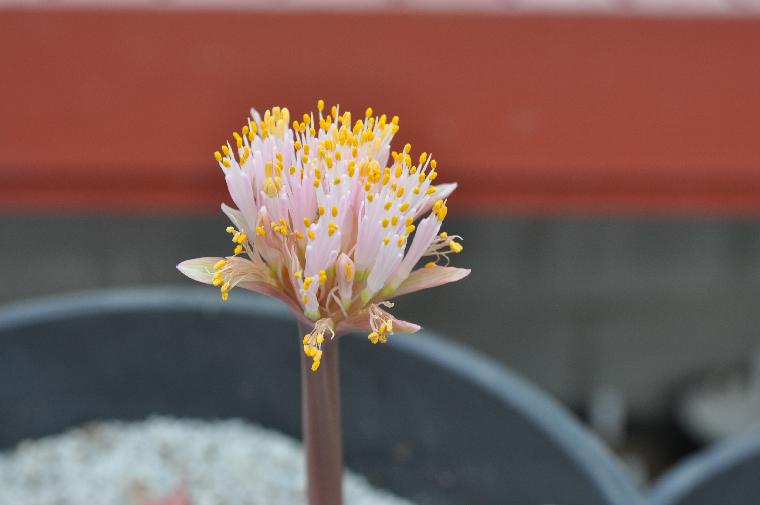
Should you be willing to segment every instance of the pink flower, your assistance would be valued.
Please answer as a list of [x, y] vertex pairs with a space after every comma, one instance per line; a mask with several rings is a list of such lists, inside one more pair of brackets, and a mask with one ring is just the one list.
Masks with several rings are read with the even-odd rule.
[[[241, 287], [283, 300], [299, 319], [315, 329], [304, 337], [304, 352], [313, 359], [313, 371], [319, 367], [324, 339], [347, 331], [366, 330], [371, 343], [387, 342], [387, 336], [396, 332], [416, 332], [420, 326], [396, 319], [382, 307], [393, 307], [390, 298], [459, 280], [471, 271], [448, 266], [448, 254], [462, 251], [461, 237], [440, 231], [447, 212], [446, 200], [457, 184], [435, 185], [437, 162], [424, 152], [413, 161], [409, 143], [399, 152], [391, 151], [391, 141], [398, 128], [398, 117], [374, 116], [371, 108], [353, 124], [350, 112], [341, 113], [336, 105], [328, 115], [320, 99], [317, 118], [307, 114], [291, 123], [288, 108], [273, 107], [262, 116], [254, 110], [241, 132], [233, 131], [234, 145], [227, 143], [215, 155], [237, 209], [221, 205], [234, 226], [227, 227], [234, 244], [234, 255], [223, 258], [199, 258], [180, 263], [179, 270], [192, 279], [219, 287], [224, 301], [233, 287]], [[414, 269], [424, 256], [433, 259], [420, 268]]]

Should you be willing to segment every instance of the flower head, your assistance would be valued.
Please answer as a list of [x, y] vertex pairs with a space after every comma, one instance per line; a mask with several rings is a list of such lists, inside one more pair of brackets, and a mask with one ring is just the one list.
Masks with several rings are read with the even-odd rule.
[[[317, 116], [306, 114], [292, 122], [287, 108], [273, 107], [261, 116], [255, 109], [241, 130], [232, 132], [233, 143], [225, 143], [215, 155], [237, 210], [222, 204], [222, 208], [234, 225], [227, 228], [233, 244], [233, 255], [223, 258], [200, 258], [183, 262], [177, 267], [190, 278], [219, 287], [224, 301], [235, 286], [270, 295], [284, 301], [301, 320], [314, 326], [314, 330], [303, 338], [304, 352], [313, 358], [313, 370], [318, 369], [325, 337], [352, 330], [366, 330], [371, 343], [386, 342], [389, 334], [418, 331], [419, 326], [398, 320], [381, 307], [392, 307], [389, 298], [458, 280], [468, 275], [470, 270], [450, 267], [448, 255], [462, 251], [461, 237], [440, 231], [447, 214], [446, 200], [457, 184], [436, 184], [437, 162], [424, 152], [413, 158], [410, 143], [398, 151], [391, 151], [391, 140], [398, 130], [398, 117], [376, 116], [369, 107], [362, 118], [352, 120], [351, 112], [342, 112], [335, 105], [328, 113], [320, 99]], [[415, 266], [426, 256], [430, 260], [415, 271]]]

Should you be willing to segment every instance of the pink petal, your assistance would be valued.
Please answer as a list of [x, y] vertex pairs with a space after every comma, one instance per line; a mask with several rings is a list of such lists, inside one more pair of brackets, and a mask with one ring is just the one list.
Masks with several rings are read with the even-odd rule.
[[[336, 329], [336, 334], [340, 335], [351, 332], [365, 332], [370, 333], [372, 329], [369, 323], [368, 313], [365, 311], [355, 316], [353, 316], [339, 323]], [[393, 333], [415, 333], [421, 329], [420, 325], [398, 319], [392, 317], [393, 329]]]
[[431, 267], [424, 267], [414, 271], [401, 283], [396, 291], [390, 296], [395, 297], [425, 289], [430, 288], [457, 281], [465, 277], [470, 274], [472, 270], [452, 267], [435, 266]]
[[196, 281], [208, 284], [212, 283], [213, 276], [215, 272], [213, 266], [219, 261], [226, 258], [214, 257], [203, 257], [184, 261], [177, 265], [178, 270], [188, 277]]
[[264, 282], [244, 281], [237, 284], [237, 287], [243, 288], [255, 292], [274, 298], [281, 301], [286, 304], [291, 311], [296, 317], [300, 321], [307, 324], [312, 324], [314, 322], [305, 317], [303, 309], [295, 301], [274, 285]]

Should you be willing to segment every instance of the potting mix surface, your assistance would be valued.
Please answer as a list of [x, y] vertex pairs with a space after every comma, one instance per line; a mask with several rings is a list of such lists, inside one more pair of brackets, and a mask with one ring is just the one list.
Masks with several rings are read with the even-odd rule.
[[[23, 442], [13, 450], [0, 454], [0, 503], [19, 505], [143, 505], [181, 490], [189, 505], [305, 505], [304, 470], [302, 448], [297, 441], [279, 433], [237, 420], [203, 421], [155, 417], [141, 422], [99, 422], [43, 439]], [[412, 505], [412, 503], [371, 487], [364, 478], [347, 472], [344, 484], [345, 504], [350, 505]]]

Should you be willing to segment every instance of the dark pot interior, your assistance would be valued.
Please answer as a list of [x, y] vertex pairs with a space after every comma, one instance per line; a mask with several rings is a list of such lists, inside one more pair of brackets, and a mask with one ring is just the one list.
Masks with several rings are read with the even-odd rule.
[[[95, 419], [141, 419], [153, 413], [198, 418], [242, 417], [297, 437], [300, 432], [299, 360], [300, 344], [293, 318], [277, 303], [254, 296], [237, 295], [224, 304], [209, 290], [153, 290], [81, 294], [8, 308], [0, 316], [0, 447], [11, 447], [22, 439], [52, 434]], [[346, 336], [341, 342], [345, 458], [349, 468], [368, 477], [372, 483], [422, 504], [574, 505], [639, 504], [636, 492], [616, 460], [564, 410], [528, 384], [485, 359], [424, 331], [415, 335], [394, 335], [388, 345], [371, 346], [364, 336]]]

